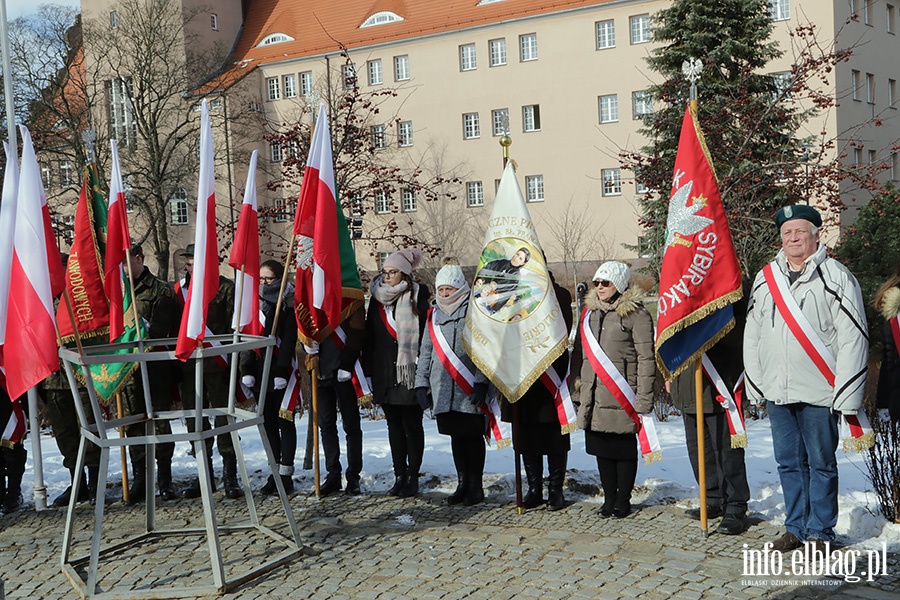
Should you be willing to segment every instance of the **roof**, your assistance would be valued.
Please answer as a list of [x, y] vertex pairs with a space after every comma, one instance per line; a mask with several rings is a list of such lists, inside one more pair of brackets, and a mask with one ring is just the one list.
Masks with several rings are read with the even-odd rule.
[[[243, 29], [228, 64], [218, 78], [206, 87], [230, 87], [261, 64], [334, 52], [464, 29], [494, 23], [609, 3], [614, 0], [483, 0], [480, 7], [477, 0], [338, 0], [249, 0]], [[380, 12], [391, 12], [404, 19], [364, 28], [359, 27], [369, 17]], [[268, 36], [276, 33], [286, 34], [295, 40], [259, 47], [260, 42]]]

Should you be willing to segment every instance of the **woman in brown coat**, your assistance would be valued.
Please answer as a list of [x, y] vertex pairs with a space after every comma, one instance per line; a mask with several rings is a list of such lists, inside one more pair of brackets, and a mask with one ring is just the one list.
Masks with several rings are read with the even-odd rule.
[[[601, 264], [594, 277], [595, 289], [586, 295], [586, 309], [581, 321], [587, 317], [589, 330], [614, 367], [635, 393], [635, 409], [637, 413], [649, 413], [653, 406], [653, 390], [656, 370], [653, 351], [653, 325], [651, 317], [640, 301], [641, 290], [630, 287], [630, 269], [623, 263], [612, 261]], [[578, 413], [578, 426], [585, 431], [586, 452], [596, 457], [605, 499], [600, 512], [601, 517], [627, 517], [631, 511], [630, 500], [636, 477], [638, 461], [637, 427], [634, 421], [596, 373], [579, 327], [576, 348], [582, 350], [580, 402]]]

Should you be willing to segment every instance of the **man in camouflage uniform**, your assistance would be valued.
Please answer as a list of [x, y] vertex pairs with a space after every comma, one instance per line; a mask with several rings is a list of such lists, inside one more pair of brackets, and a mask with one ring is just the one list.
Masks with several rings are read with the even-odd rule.
[[[203, 408], [226, 408], [228, 404], [229, 378], [229, 368], [223, 357], [205, 359], [203, 366]], [[219, 291], [208, 306], [206, 325], [208, 330], [207, 335], [218, 335], [231, 333], [235, 298], [235, 285], [232, 280], [219, 276]], [[227, 433], [217, 436], [218, 449], [223, 461], [223, 470], [222, 481], [227, 498], [239, 498], [243, 496], [243, 491], [237, 477], [237, 462], [231, 434]], [[183, 406], [185, 410], [193, 410], [195, 406], [196, 391], [195, 384], [195, 360], [189, 360], [182, 366], [182, 382], [181, 386]], [[186, 259], [185, 268], [185, 277], [176, 286], [176, 294], [183, 308], [193, 267], [194, 245], [189, 244], [182, 256]], [[195, 479], [190, 486], [182, 490], [182, 498], [198, 498], [201, 494], [199, 479]], [[212, 457], [213, 438], [208, 438], [206, 444], [209, 460], [208, 468], [212, 474]], [[195, 431], [195, 422], [193, 416], [186, 419], [188, 431]], [[227, 417], [216, 417], [216, 426], [227, 425]], [[210, 428], [208, 422], [204, 421], [204, 429]], [[213, 490], [216, 485], [213, 479]]]
[[[165, 282], [154, 276], [144, 264], [144, 254], [141, 245], [135, 245], [131, 251], [130, 268], [134, 284], [134, 295], [139, 315], [148, 329], [148, 338], [153, 339], [176, 337], [178, 332], [180, 309], [173, 289]], [[167, 411], [172, 409], [172, 395], [175, 365], [168, 361], [147, 363], [151, 403], [155, 411]], [[177, 497], [172, 484], [171, 464], [174, 451], [174, 442], [156, 444], [157, 480], [160, 498], [171, 501]], [[129, 491], [129, 505], [143, 501], [145, 494], [145, 464], [146, 446], [130, 446], [133, 478]], [[127, 414], [145, 413], [145, 406], [141, 371], [136, 369], [133, 379], [123, 388], [123, 403]], [[136, 423], [126, 427], [126, 436], [133, 437], [145, 435], [145, 423]], [[171, 427], [168, 421], [156, 421], [155, 430], [157, 435], [171, 434]]]

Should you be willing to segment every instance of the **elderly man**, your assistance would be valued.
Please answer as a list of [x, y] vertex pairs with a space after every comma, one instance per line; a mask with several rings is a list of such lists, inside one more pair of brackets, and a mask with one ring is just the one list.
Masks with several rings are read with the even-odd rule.
[[868, 342], [866, 321], [860, 287], [852, 274], [841, 264], [826, 256], [825, 246], [819, 241], [820, 213], [808, 205], [782, 207], [774, 219], [781, 233], [782, 247], [775, 259], [758, 274], [752, 288], [744, 340], [744, 358], [749, 399], [755, 403], [768, 402], [774, 449], [786, 507], [785, 534], [774, 543], [773, 549], [785, 552], [797, 548], [805, 541], [824, 549], [824, 543], [833, 540], [837, 515], [838, 474], [835, 453], [838, 440], [838, 415], [855, 415], [862, 405], [867, 365]]

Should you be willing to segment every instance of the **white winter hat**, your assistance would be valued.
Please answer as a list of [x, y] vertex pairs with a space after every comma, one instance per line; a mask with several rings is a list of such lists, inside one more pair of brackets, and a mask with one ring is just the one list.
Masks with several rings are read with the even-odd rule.
[[602, 264], [594, 274], [593, 281], [599, 281], [603, 280], [611, 282], [619, 293], [623, 293], [627, 289], [630, 279], [630, 269], [626, 264], [616, 261], [609, 261]]
[[464, 287], [467, 283], [463, 272], [460, 266], [455, 264], [451, 265], [446, 265], [439, 270], [435, 279], [435, 289], [444, 286], [450, 286], [458, 289]]

